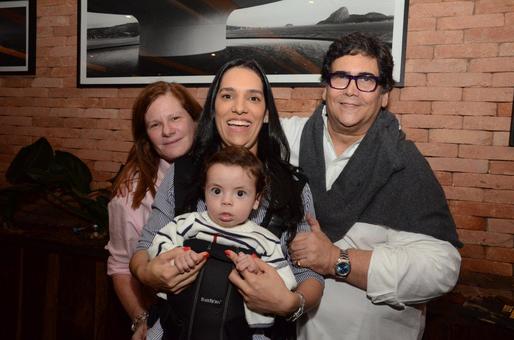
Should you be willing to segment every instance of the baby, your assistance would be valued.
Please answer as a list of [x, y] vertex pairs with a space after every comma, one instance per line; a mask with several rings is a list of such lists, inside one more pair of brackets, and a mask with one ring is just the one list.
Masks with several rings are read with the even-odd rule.
[[[266, 183], [263, 167], [259, 159], [244, 147], [227, 146], [212, 156], [206, 163], [203, 186], [207, 211], [190, 213], [178, 216], [157, 233], [149, 250], [150, 257], [154, 257], [173, 248], [183, 246], [184, 242], [191, 239], [206, 241], [211, 245], [215, 244], [234, 247], [238, 255], [237, 264], [240, 271], [247, 270], [258, 274], [258, 267], [253, 258], [258, 256], [265, 262], [275, 267], [289, 289], [296, 288], [296, 281], [282, 250], [279, 238], [271, 232], [248, 219], [252, 209], [257, 209]], [[208, 269], [214, 253], [209, 251], [198, 253], [184, 246], [185, 252], [175, 258], [172, 264], [182, 273], [195, 267], [203, 255], [209, 259], [198, 276], [197, 281], [202, 277], [202, 272]], [[249, 327], [253, 329], [270, 327], [274, 321], [273, 317], [252, 312], [244, 303], [244, 315]], [[201, 296], [198, 300], [216, 305], [222, 305], [225, 298]], [[231, 261], [225, 258], [230, 264], [229, 271], [233, 268]], [[225, 273], [222, 280], [229, 281]], [[215, 283], [207, 289], [215, 289]], [[160, 297], [166, 298], [165, 294], [159, 293]], [[198, 313], [197, 309], [193, 307], [193, 312]], [[172, 329], [177, 330], [175, 325]]]

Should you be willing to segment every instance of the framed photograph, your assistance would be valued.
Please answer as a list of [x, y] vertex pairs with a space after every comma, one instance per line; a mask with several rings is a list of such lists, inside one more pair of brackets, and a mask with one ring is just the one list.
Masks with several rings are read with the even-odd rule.
[[408, 4], [408, 0], [333, 0], [329, 1], [309, 0], [280, 0], [210, 1], [197, 0], [179, 1], [155, 0], [150, 1], [128, 0], [79, 0], [78, 86], [105, 86], [140, 85], [159, 80], [172, 81], [188, 85], [209, 84], [219, 67], [229, 60], [237, 58], [253, 58], [261, 64], [273, 84], [286, 86], [317, 85], [320, 80], [320, 69], [324, 54], [332, 41], [345, 34], [355, 31], [370, 32], [385, 40], [391, 48], [395, 62], [394, 77], [399, 86], [403, 86]]
[[36, 0], [27, 0], [23, 1], [0, 1], [0, 74], [4, 75], [11, 74], [35, 74], [36, 31]]

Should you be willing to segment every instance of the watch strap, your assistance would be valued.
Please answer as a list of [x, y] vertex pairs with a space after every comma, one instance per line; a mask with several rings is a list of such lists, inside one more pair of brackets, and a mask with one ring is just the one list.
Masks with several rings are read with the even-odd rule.
[[343, 261], [350, 261], [349, 254], [347, 249], [340, 249], [340, 253], [338, 261], [338, 263]]

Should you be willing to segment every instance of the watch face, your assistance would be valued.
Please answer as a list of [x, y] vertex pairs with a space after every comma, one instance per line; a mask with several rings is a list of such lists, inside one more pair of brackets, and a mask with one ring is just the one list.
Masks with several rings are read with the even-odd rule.
[[349, 273], [351, 269], [350, 263], [348, 262], [341, 262], [336, 265], [336, 274], [337, 276], [345, 278]]

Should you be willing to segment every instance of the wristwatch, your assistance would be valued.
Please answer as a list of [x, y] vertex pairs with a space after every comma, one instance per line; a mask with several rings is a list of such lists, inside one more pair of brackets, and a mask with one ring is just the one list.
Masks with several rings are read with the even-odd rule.
[[350, 274], [351, 270], [351, 265], [349, 256], [347, 250], [340, 249], [340, 255], [335, 265], [335, 277], [339, 279], [346, 279], [349, 274]]

